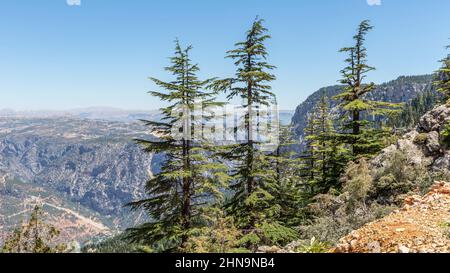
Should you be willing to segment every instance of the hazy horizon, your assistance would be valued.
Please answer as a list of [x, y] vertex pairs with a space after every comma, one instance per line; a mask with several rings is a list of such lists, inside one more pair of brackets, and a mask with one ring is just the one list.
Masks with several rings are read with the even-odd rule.
[[[272, 83], [274, 91], [278, 98], [280, 109], [293, 109], [319, 88], [336, 84], [341, 77], [339, 72], [344, 66], [345, 55], [337, 52], [340, 48], [350, 45], [358, 23], [364, 19], [370, 19], [375, 28], [367, 37], [368, 61], [378, 69], [370, 74], [368, 80], [378, 83], [386, 82], [403, 75], [417, 75], [430, 74], [439, 67], [438, 60], [446, 55], [445, 46], [450, 35], [442, 26], [450, 25], [450, 19], [446, 11], [450, 9], [450, 1], [393, 0], [301, 1], [286, 0], [280, 1], [207, 1], [201, 0], [193, 2], [177, 1], [151, 1], [137, 0], [132, 3], [119, 1], [94, 1], [88, 0], [74, 1], [58, 0], [45, 2], [26, 0], [5, 0], [0, 11], [0, 33], [3, 41], [0, 45], [0, 109], [61, 111], [91, 107], [108, 107], [124, 109], [153, 110], [165, 106], [146, 92], [157, 89], [147, 77], [152, 76], [168, 81], [172, 79], [164, 69], [168, 64], [174, 48], [173, 40], [178, 37], [183, 45], [193, 44], [194, 48], [192, 58], [202, 69], [199, 76], [203, 79], [213, 77], [228, 77], [234, 73], [233, 62], [225, 58], [225, 52], [233, 48], [234, 43], [243, 39], [246, 31], [257, 14], [263, 19], [273, 38], [268, 42], [269, 62], [278, 67], [274, 72], [278, 79]], [[235, 3], [239, 3], [240, 9], [234, 9]]]

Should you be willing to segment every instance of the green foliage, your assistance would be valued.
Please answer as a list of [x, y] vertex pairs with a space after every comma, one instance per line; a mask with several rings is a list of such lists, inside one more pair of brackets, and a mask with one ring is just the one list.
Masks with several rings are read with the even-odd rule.
[[351, 146], [353, 157], [356, 158], [362, 156], [370, 157], [380, 151], [383, 146], [382, 141], [384, 137], [388, 132], [382, 126], [371, 124], [368, 119], [362, 118], [369, 115], [376, 116], [388, 116], [397, 113], [401, 107], [401, 104], [391, 103], [371, 100], [367, 99], [368, 95], [375, 90], [375, 83], [364, 84], [363, 82], [369, 72], [375, 70], [375, 68], [367, 64], [367, 50], [364, 45], [367, 33], [373, 28], [367, 19], [360, 24], [356, 35], [353, 37], [355, 42], [354, 46], [341, 49], [341, 52], [348, 53], [347, 66], [341, 72], [343, 77], [341, 83], [345, 85], [343, 92], [333, 98], [339, 102], [338, 106], [343, 112], [340, 123], [340, 133], [342, 141]]
[[207, 220], [208, 224], [199, 228], [192, 230], [188, 240], [183, 251], [190, 253], [239, 253], [248, 252], [248, 250], [242, 247], [242, 232], [235, 226], [232, 218], [224, 215], [223, 211], [217, 210], [211, 215], [214, 216]]
[[56, 244], [54, 240], [58, 237], [60, 232], [53, 226], [42, 221], [43, 215], [42, 208], [36, 205], [27, 223], [22, 225], [16, 229], [14, 231], [6, 240], [1, 250], [1, 253], [61, 253], [70, 251], [65, 244]]
[[394, 115], [389, 121], [389, 125], [398, 128], [411, 129], [416, 126], [422, 116], [427, 112], [434, 108], [442, 99], [442, 95], [430, 87], [427, 90], [421, 93], [415, 98], [409, 102], [404, 105], [402, 111], [398, 115]]
[[277, 189], [274, 195], [276, 201], [280, 208], [279, 217], [278, 216], [279, 221], [290, 227], [295, 227], [305, 220], [306, 216], [304, 210], [308, 199], [304, 192], [308, 191], [309, 185], [301, 179], [302, 171], [306, 167], [305, 164], [304, 159], [298, 157], [292, 146], [297, 144], [293, 130], [290, 126], [285, 126], [281, 128], [279, 140], [280, 144], [271, 156], [272, 168], [276, 170]]
[[301, 239], [309, 239], [313, 237], [317, 238], [320, 242], [324, 242], [330, 245], [335, 245], [340, 239], [348, 234], [352, 231], [359, 228], [365, 224], [371, 222], [384, 216], [393, 211], [397, 207], [391, 206], [383, 206], [376, 203], [371, 203], [366, 201], [366, 205], [362, 202], [356, 202], [350, 205], [348, 192], [344, 192], [340, 195], [328, 194], [317, 195], [314, 199], [314, 201], [309, 207], [311, 218], [309, 222], [299, 227], [301, 236]]
[[[159, 137], [159, 141], [137, 140], [151, 153], [165, 153], [162, 171], [147, 182], [146, 188], [149, 198], [131, 204], [135, 209], [142, 208], [147, 210], [152, 221], [130, 230], [122, 237], [99, 246], [103, 251], [156, 252], [174, 251], [204, 253], [255, 252], [260, 245], [273, 245], [282, 246], [298, 239], [310, 241], [296, 250], [312, 254], [325, 252], [343, 236], [369, 222], [384, 216], [400, 205], [404, 195], [414, 191], [424, 192], [437, 177], [450, 177], [448, 173], [431, 173], [423, 166], [410, 165], [405, 154], [397, 151], [382, 168], [372, 170], [369, 160], [383, 148], [395, 142], [397, 136], [389, 126], [409, 128], [416, 123], [420, 115], [435, 105], [440, 96], [430, 88], [405, 105], [371, 100], [376, 85], [364, 82], [369, 73], [376, 69], [367, 64], [366, 36], [372, 28], [368, 21], [362, 21], [354, 38], [354, 45], [340, 51], [348, 54], [346, 67], [341, 70], [343, 89], [334, 99], [342, 116], [332, 116], [327, 96], [323, 96], [310, 115], [304, 133], [305, 151], [299, 155], [292, 148], [297, 142], [289, 125], [282, 128], [279, 147], [272, 153], [262, 152], [253, 137], [251, 120], [254, 116], [254, 106], [268, 105], [276, 100], [270, 84], [276, 78], [271, 72], [275, 67], [267, 62], [268, 55], [265, 44], [270, 37], [261, 19], [256, 18], [243, 41], [235, 44], [235, 49], [227, 51], [227, 58], [233, 59], [236, 69], [233, 77], [225, 79], [198, 80], [196, 74], [200, 69], [189, 60], [190, 47], [182, 51], [178, 41], [171, 66], [165, 69], [175, 76], [175, 81], [167, 82], [152, 78], [153, 82], [167, 92], [150, 92], [171, 105], [162, 109], [164, 116], [161, 122], [145, 121]], [[192, 109], [195, 100], [199, 99], [210, 105], [215, 105], [214, 96], [219, 92], [225, 92], [229, 100], [240, 98], [246, 112], [241, 122], [246, 130], [246, 139], [242, 143], [213, 148], [210, 143], [173, 139], [170, 133], [180, 122], [180, 118], [170, 113], [180, 105]], [[438, 90], [448, 96], [448, 57], [435, 84]], [[441, 132], [441, 141], [450, 146], [450, 123]], [[414, 141], [417, 145], [425, 143], [427, 136], [420, 133]], [[128, 248], [121, 243], [130, 239], [133, 244]], [[228, 200], [224, 199], [223, 192], [227, 192]], [[214, 89], [213, 94], [203, 90]]]
[[314, 237], [312, 237], [309, 243], [301, 246], [297, 249], [297, 252], [304, 253], [327, 253], [330, 248], [330, 246], [326, 243], [324, 243], [319, 241]]
[[281, 223], [273, 222], [264, 222], [259, 229], [260, 229], [260, 238], [262, 238], [261, 242], [266, 245], [269, 244], [284, 245], [297, 239], [298, 239], [298, 235], [296, 231], [292, 229], [282, 225]]
[[404, 195], [412, 191], [417, 188], [417, 180], [427, 174], [427, 169], [423, 166], [416, 166], [409, 164], [406, 155], [400, 151], [396, 151], [390, 158], [386, 166], [380, 169], [378, 169], [374, 176], [373, 188], [371, 190], [371, 196], [377, 199], [381, 204], [393, 204], [400, 205], [402, 204]]
[[347, 193], [348, 198], [347, 203], [347, 209], [352, 210], [361, 203], [365, 206], [368, 193], [373, 183], [371, 174], [369, 170], [369, 166], [365, 158], [361, 158], [357, 163], [353, 162], [350, 163], [341, 179], [344, 186], [343, 191]]
[[[163, 117], [161, 122], [149, 121], [144, 121], [156, 135], [160, 136], [158, 141], [144, 140], [136, 140], [150, 153], [164, 153], [165, 159], [162, 164], [161, 171], [147, 182], [145, 189], [149, 198], [131, 203], [133, 209], [145, 209], [153, 221], [129, 230], [128, 237], [134, 243], [148, 246], [159, 251], [177, 251], [183, 248], [193, 230], [202, 227], [205, 223], [200, 219], [211, 206], [223, 199], [220, 189], [225, 188], [228, 177], [226, 173], [227, 169], [222, 163], [213, 160], [214, 152], [210, 144], [194, 138], [195, 130], [187, 131], [198, 117], [190, 120], [191, 116], [195, 115], [194, 106], [197, 101], [202, 101], [204, 107], [215, 105], [213, 94], [203, 91], [212, 80], [200, 81], [195, 74], [199, 71], [198, 65], [192, 63], [190, 57], [191, 46], [183, 50], [176, 40], [175, 56], [171, 58], [171, 65], [165, 69], [173, 74], [175, 79], [169, 83], [153, 78], [149, 78], [166, 92], [151, 91], [150, 94], [170, 103], [170, 106], [161, 109]], [[190, 124], [183, 127], [183, 139], [175, 139], [171, 131], [180, 129], [180, 124]], [[181, 110], [189, 110], [192, 115], [172, 115]]]
[[[282, 240], [277, 236], [271, 236], [265, 237], [264, 232], [260, 232], [261, 227], [276, 227], [287, 232], [287, 228], [282, 227], [277, 220], [280, 216], [280, 205], [276, 202], [275, 197], [279, 188], [277, 184], [277, 171], [273, 169], [273, 157], [259, 150], [258, 145], [253, 136], [251, 120], [255, 118], [253, 107], [260, 105], [268, 105], [276, 100], [270, 85], [271, 81], [275, 80], [275, 76], [269, 72], [275, 68], [266, 61], [268, 56], [265, 43], [271, 36], [267, 34], [268, 30], [263, 25], [263, 20], [256, 18], [246, 36], [245, 40], [234, 44], [236, 48], [227, 52], [227, 58], [233, 59], [236, 67], [235, 77], [216, 81], [211, 85], [215, 90], [227, 92], [230, 100], [239, 96], [243, 101], [242, 106], [245, 110], [243, 124], [246, 131], [246, 140], [242, 143], [228, 146], [223, 153], [224, 159], [233, 163], [231, 170], [232, 181], [231, 188], [234, 193], [228, 205], [228, 211], [233, 217], [237, 226], [243, 231], [243, 240], [249, 248], [255, 250], [257, 244], [267, 240], [276, 239], [272, 243]], [[289, 233], [285, 233], [286, 238], [289, 238]]]
[[426, 143], [428, 136], [428, 134], [426, 133], [422, 133], [418, 134], [414, 139], [413, 142], [418, 145], [422, 145]]
[[127, 232], [123, 233], [106, 239], [98, 242], [92, 242], [88, 243], [82, 247], [81, 251], [84, 253], [137, 253], [142, 252], [141, 250], [143, 246], [130, 242], [127, 238]]
[[[450, 54], [448, 54], [447, 57], [442, 60], [441, 59], [442, 66], [436, 73], [435, 80], [434, 84], [438, 92], [442, 93], [443, 94], [445, 99], [448, 100], [450, 97]], [[446, 47], [450, 49], [450, 46]]]
[[305, 131], [306, 155], [303, 159], [305, 160], [306, 170], [304, 177], [308, 182], [310, 189], [310, 194], [313, 196], [320, 193], [326, 193], [332, 188], [336, 189], [340, 188], [339, 176], [345, 166], [345, 163], [348, 157], [348, 152], [342, 143], [339, 143], [337, 135], [335, 131], [331, 116], [327, 97], [323, 95], [320, 101], [313, 111], [309, 118], [309, 121]]

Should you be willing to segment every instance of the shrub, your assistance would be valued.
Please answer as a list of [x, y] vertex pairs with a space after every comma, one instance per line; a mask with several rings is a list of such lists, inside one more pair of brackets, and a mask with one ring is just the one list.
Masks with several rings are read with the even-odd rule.
[[418, 134], [414, 139], [413, 142], [418, 145], [422, 145], [426, 143], [428, 135], [427, 133], [422, 133]]
[[223, 212], [217, 212], [211, 220], [210, 225], [198, 229], [194, 229], [188, 241], [181, 251], [191, 253], [235, 253], [250, 252], [246, 249], [239, 246], [243, 245], [241, 231], [235, 226], [232, 218], [224, 216]]
[[347, 193], [348, 198], [347, 205], [347, 209], [352, 209], [359, 204], [363, 204], [365, 207], [365, 200], [372, 185], [372, 179], [366, 159], [362, 158], [357, 163], [351, 162], [348, 166], [344, 174], [341, 179], [341, 181], [343, 184], [343, 191]]
[[380, 169], [374, 174], [373, 185], [370, 191], [370, 198], [374, 199], [383, 204], [390, 204], [401, 205], [403, 201], [403, 195], [408, 194], [412, 191], [418, 188], [418, 179], [426, 176], [428, 171], [425, 166], [414, 166], [409, 164], [405, 155], [399, 151], [395, 151], [392, 155], [389, 161], [385, 167]]
[[304, 253], [323, 253], [327, 252], [330, 248], [329, 244], [318, 241], [315, 237], [312, 237], [309, 243], [310, 244], [300, 246], [297, 250], [297, 252]]

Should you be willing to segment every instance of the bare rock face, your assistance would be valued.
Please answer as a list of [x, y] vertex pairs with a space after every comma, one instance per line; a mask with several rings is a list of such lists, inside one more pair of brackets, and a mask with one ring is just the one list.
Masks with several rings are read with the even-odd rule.
[[442, 144], [441, 141], [441, 133], [445, 126], [450, 120], [450, 108], [445, 105], [441, 105], [426, 113], [421, 119], [416, 129], [403, 136], [396, 144], [386, 148], [372, 161], [372, 167], [377, 168], [384, 167], [387, 163], [394, 153], [398, 151], [406, 155], [408, 163], [414, 166], [422, 166], [427, 167], [431, 170], [438, 171], [446, 170], [450, 171], [450, 154]]
[[440, 157], [435, 160], [432, 166], [432, 170], [437, 171], [442, 170], [446, 170], [444, 169], [450, 170], [450, 151], [446, 151], [443, 156]]
[[406, 156], [408, 163], [414, 166], [419, 166], [423, 165], [428, 166], [433, 162], [433, 158], [427, 155], [422, 146], [414, 141], [418, 138], [419, 134], [418, 132], [414, 130], [407, 134], [394, 145], [388, 147], [381, 151], [379, 155], [373, 159], [371, 163], [374, 168], [380, 168], [384, 167], [388, 164], [394, 153], [400, 152]]
[[438, 132], [441, 131], [442, 126], [448, 121], [450, 120], [450, 109], [447, 105], [443, 105], [433, 109], [433, 110], [427, 113], [423, 116], [422, 117], [419, 122], [418, 129], [420, 131], [428, 133], [434, 131]]
[[437, 131], [430, 131], [432, 132], [428, 133], [426, 141], [426, 149], [428, 153], [428, 154], [432, 155], [439, 154], [442, 150], [441, 148], [439, 132]]

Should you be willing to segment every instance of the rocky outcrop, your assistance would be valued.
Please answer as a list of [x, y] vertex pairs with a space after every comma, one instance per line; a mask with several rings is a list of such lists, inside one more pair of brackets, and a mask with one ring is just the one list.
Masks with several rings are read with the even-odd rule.
[[339, 245], [331, 252], [340, 253], [450, 253], [450, 183], [442, 182], [437, 182], [426, 196], [411, 196], [405, 199], [405, 204], [403, 208], [381, 219], [366, 225], [341, 239]]
[[375, 168], [379, 168], [384, 167], [395, 152], [399, 151], [405, 155], [409, 164], [417, 166], [423, 166], [435, 171], [441, 171], [446, 170], [450, 171], [450, 151], [447, 151], [445, 146], [442, 142], [442, 131], [449, 120], [450, 122], [450, 108], [446, 105], [441, 105], [426, 113], [421, 119], [416, 129], [410, 132], [397, 141], [397, 143], [386, 148], [372, 161], [372, 166]]

